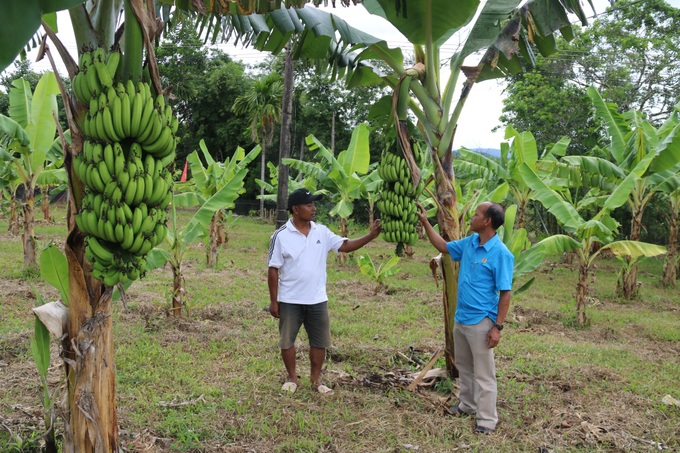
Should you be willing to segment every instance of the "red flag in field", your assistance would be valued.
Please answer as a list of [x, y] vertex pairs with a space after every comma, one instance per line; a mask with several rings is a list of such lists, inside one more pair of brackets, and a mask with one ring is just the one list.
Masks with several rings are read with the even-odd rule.
[[186, 182], [187, 178], [188, 162], [189, 161], [185, 161], [185, 164], [183, 172], [181, 176], [180, 182]]

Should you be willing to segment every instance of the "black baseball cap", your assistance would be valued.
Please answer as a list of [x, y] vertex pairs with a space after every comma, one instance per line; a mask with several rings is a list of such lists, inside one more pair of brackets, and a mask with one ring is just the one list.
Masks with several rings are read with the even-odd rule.
[[314, 195], [307, 189], [302, 188], [296, 190], [289, 195], [288, 202], [288, 210], [290, 210], [293, 206], [302, 204], [306, 204], [314, 202], [323, 198], [323, 194], [318, 194]]

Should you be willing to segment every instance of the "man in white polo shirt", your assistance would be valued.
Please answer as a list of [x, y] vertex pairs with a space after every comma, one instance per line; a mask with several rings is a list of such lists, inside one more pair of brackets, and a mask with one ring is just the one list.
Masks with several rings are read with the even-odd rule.
[[372, 225], [368, 234], [356, 239], [349, 239], [338, 236], [325, 226], [314, 222], [316, 214], [315, 201], [320, 200], [322, 195], [312, 195], [307, 189], [298, 189], [289, 195], [288, 208], [292, 216], [287, 223], [275, 231], [270, 240], [268, 260], [268, 284], [270, 296], [270, 314], [279, 320], [279, 345], [288, 376], [281, 390], [294, 393], [298, 385], [296, 366], [295, 338], [303, 324], [310, 340], [310, 359], [311, 365], [310, 380], [314, 389], [323, 394], [329, 394], [333, 391], [321, 382], [320, 375], [327, 348], [331, 345], [326, 288], [326, 260], [330, 250], [347, 253], [357, 250], [380, 235], [381, 227], [379, 219]]

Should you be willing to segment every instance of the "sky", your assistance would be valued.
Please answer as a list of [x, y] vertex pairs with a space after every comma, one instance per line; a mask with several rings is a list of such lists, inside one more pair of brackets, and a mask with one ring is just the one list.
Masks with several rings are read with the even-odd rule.
[[[504, 81], [490, 80], [475, 85], [471, 91], [461, 114], [453, 144], [454, 149], [465, 147], [473, 149], [480, 148], [500, 148], [504, 132], [503, 127], [492, 133], [492, 129], [501, 125], [498, 119], [502, 112], [505, 85]], [[387, 21], [379, 17], [371, 15], [361, 6], [331, 8], [330, 5], [327, 10], [342, 18], [355, 28], [366, 31], [375, 36], [384, 39], [393, 47], [401, 47], [405, 53], [412, 53], [412, 48], [404, 37]], [[254, 49], [245, 49], [230, 43], [214, 46], [246, 64], [255, 64], [267, 55]], [[72, 54], [77, 56], [77, 52], [68, 14], [62, 11], [58, 15], [59, 37]], [[441, 50], [441, 61], [445, 62], [457, 49], [458, 37], [454, 36]], [[596, 11], [601, 14], [608, 5], [608, 0], [594, 0]], [[34, 70], [39, 71], [50, 69], [49, 64], [46, 60], [33, 64]], [[592, 21], [592, 10], [587, 2], [581, 2], [590, 21]], [[479, 61], [480, 55], [472, 55], [465, 64], [475, 65]], [[441, 68], [442, 85], [448, 79], [446, 65]], [[680, 0], [666, 0], [671, 6], [680, 7]], [[462, 85], [462, 79], [455, 92], [454, 99], [458, 98]], [[30, 59], [35, 60], [35, 51], [29, 54]], [[65, 70], [60, 68], [59, 73], [66, 74]]]

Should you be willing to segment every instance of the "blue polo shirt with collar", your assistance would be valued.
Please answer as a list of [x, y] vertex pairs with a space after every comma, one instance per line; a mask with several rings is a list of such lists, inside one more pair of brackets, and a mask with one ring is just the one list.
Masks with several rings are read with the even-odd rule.
[[512, 283], [514, 263], [514, 256], [496, 235], [483, 245], [479, 245], [479, 235], [475, 233], [470, 236], [460, 240], [447, 243], [447, 249], [453, 260], [461, 262], [458, 283], [458, 300], [454, 320], [460, 324], [467, 325], [477, 324], [487, 317], [496, 322], [498, 313], [499, 291], [512, 289]]

